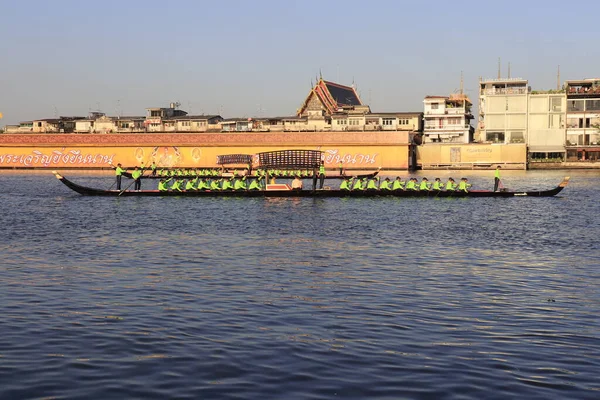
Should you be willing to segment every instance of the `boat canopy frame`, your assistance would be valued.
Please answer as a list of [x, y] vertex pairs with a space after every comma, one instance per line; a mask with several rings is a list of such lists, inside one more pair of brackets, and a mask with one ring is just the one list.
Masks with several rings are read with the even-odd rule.
[[324, 158], [324, 152], [317, 150], [281, 150], [277, 151], [274, 151], [258, 153], [259, 168], [266, 169], [315, 169], [319, 168]]
[[217, 155], [217, 165], [240, 164], [251, 165], [252, 163], [253, 155], [243, 154], [231, 154], [227, 155]]

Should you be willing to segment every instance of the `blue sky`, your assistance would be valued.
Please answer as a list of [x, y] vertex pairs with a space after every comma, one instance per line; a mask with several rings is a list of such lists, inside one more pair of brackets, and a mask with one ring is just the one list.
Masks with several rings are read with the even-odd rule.
[[447, 95], [458, 89], [462, 70], [467, 93], [476, 104], [478, 78], [496, 78], [498, 57], [502, 59], [502, 74], [505, 78], [509, 61], [512, 76], [527, 78], [534, 89], [555, 89], [557, 66], [561, 67], [561, 80], [600, 77], [600, 25], [596, 22], [600, 9], [599, 2], [529, 1], [476, 2], [468, 1], [400, 1], [274, 0], [166, 1], [110, 0], [103, 1], [67, 0], [41, 1], [2, 1], [0, 8], [0, 110], [5, 116], [0, 125], [59, 115], [84, 115], [97, 108], [111, 115], [144, 115], [146, 107], [168, 106], [168, 102], [179, 101], [182, 109], [198, 114], [220, 113], [225, 117], [293, 115], [308, 93], [311, 83], [321, 70], [325, 79], [347, 84], [355, 82], [363, 101], [375, 111], [420, 111], [425, 95]]

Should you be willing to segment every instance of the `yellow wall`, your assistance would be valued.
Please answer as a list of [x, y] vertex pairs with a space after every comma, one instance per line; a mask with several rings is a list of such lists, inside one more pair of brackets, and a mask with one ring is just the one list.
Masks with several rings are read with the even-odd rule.
[[0, 168], [106, 168], [111, 163], [120, 163], [129, 167], [154, 161], [161, 167], [216, 167], [217, 155], [236, 154], [255, 154], [266, 151], [297, 149], [321, 150], [325, 152], [326, 167], [336, 168], [341, 160], [345, 168], [366, 169], [379, 168], [408, 169], [408, 134], [403, 132], [291, 132], [285, 133], [152, 134], [44, 134], [0, 135]]
[[[233, 146], [226, 147], [176, 146], [85, 147], [81, 146], [64, 148], [35, 146], [36, 147], [0, 147], [0, 168], [100, 168], [107, 167], [111, 164], [121, 163], [125, 166], [131, 167], [144, 162], [148, 164], [154, 161], [160, 167], [216, 167], [217, 156], [228, 154], [254, 154], [265, 151], [292, 149], [318, 149], [314, 147], [295, 147], [265, 146], [255, 147]], [[346, 146], [329, 146], [318, 148], [325, 152], [326, 168], [337, 168], [340, 161], [344, 163], [344, 168], [369, 169], [383, 168], [408, 169], [408, 149], [406, 145], [388, 146]]]
[[417, 147], [417, 163], [422, 165], [423, 169], [436, 168], [441, 166], [454, 167], [467, 167], [479, 164], [485, 165], [490, 164], [513, 164], [518, 168], [524, 168], [527, 160], [526, 144], [466, 144], [462, 145], [442, 144], [429, 144]]

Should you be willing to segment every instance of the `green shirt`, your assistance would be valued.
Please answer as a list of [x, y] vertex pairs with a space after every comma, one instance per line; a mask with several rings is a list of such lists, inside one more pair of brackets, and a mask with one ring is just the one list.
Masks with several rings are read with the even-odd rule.
[[260, 190], [261, 188], [260, 182], [257, 178], [250, 183], [249, 190]]
[[168, 185], [167, 187], [168, 180], [166, 181], [160, 181], [158, 185], [158, 190], [161, 191], [167, 191], [168, 189]]
[[495, 178], [500, 179], [500, 170], [497, 168], [495, 171]]
[[132, 173], [132, 178], [135, 180], [139, 179], [142, 174], [143, 173], [139, 170], [134, 170]]
[[353, 186], [352, 190], [362, 190], [363, 188], [362, 181], [359, 179], [357, 179]]
[[423, 181], [420, 183], [419, 190], [429, 190], [429, 185], [427, 181]]
[[377, 189], [377, 183], [376, 179], [370, 179], [367, 186], [367, 189]]
[[231, 181], [227, 179], [223, 181], [222, 188], [223, 190], [227, 190], [232, 189], [232, 185]]
[[171, 190], [176, 191], [181, 191], [181, 183], [183, 183], [179, 180], [175, 180], [172, 185], [171, 188]]
[[399, 190], [403, 189], [404, 185], [404, 183], [402, 180], [398, 179], [393, 181], [392, 190]]
[[381, 182], [380, 187], [381, 190], [390, 190], [390, 182], [387, 180], [385, 180]]
[[121, 176], [125, 171], [125, 170], [118, 166], [115, 168], [115, 172], [116, 176]]
[[446, 190], [455, 190], [456, 186], [456, 184], [454, 182], [450, 181], [448, 181], [446, 185]]

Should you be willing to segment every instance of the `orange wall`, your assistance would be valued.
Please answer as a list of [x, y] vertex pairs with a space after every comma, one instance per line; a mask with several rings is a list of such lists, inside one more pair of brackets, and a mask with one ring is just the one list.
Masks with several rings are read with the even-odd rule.
[[119, 162], [128, 167], [139, 165], [142, 161], [148, 164], [154, 161], [161, 167], [216, 167], [217, 156], [228, 154], [255, 154], [266, 151], [294, 149], [324, 150], [326, 167], [335, 169], [342, 160], [344, 168], [371, 169], [377, 168], [408, 169], [408, 135], [404, 132], [384, 132], [380, 133], [348, 132], [337, 133], [305, 132], [300, 133], [255, 134], [251, 133], [221, 134], [96, 135], [85, 134], [81, 135], [0, 135], [0, 168], [104, 168]]

